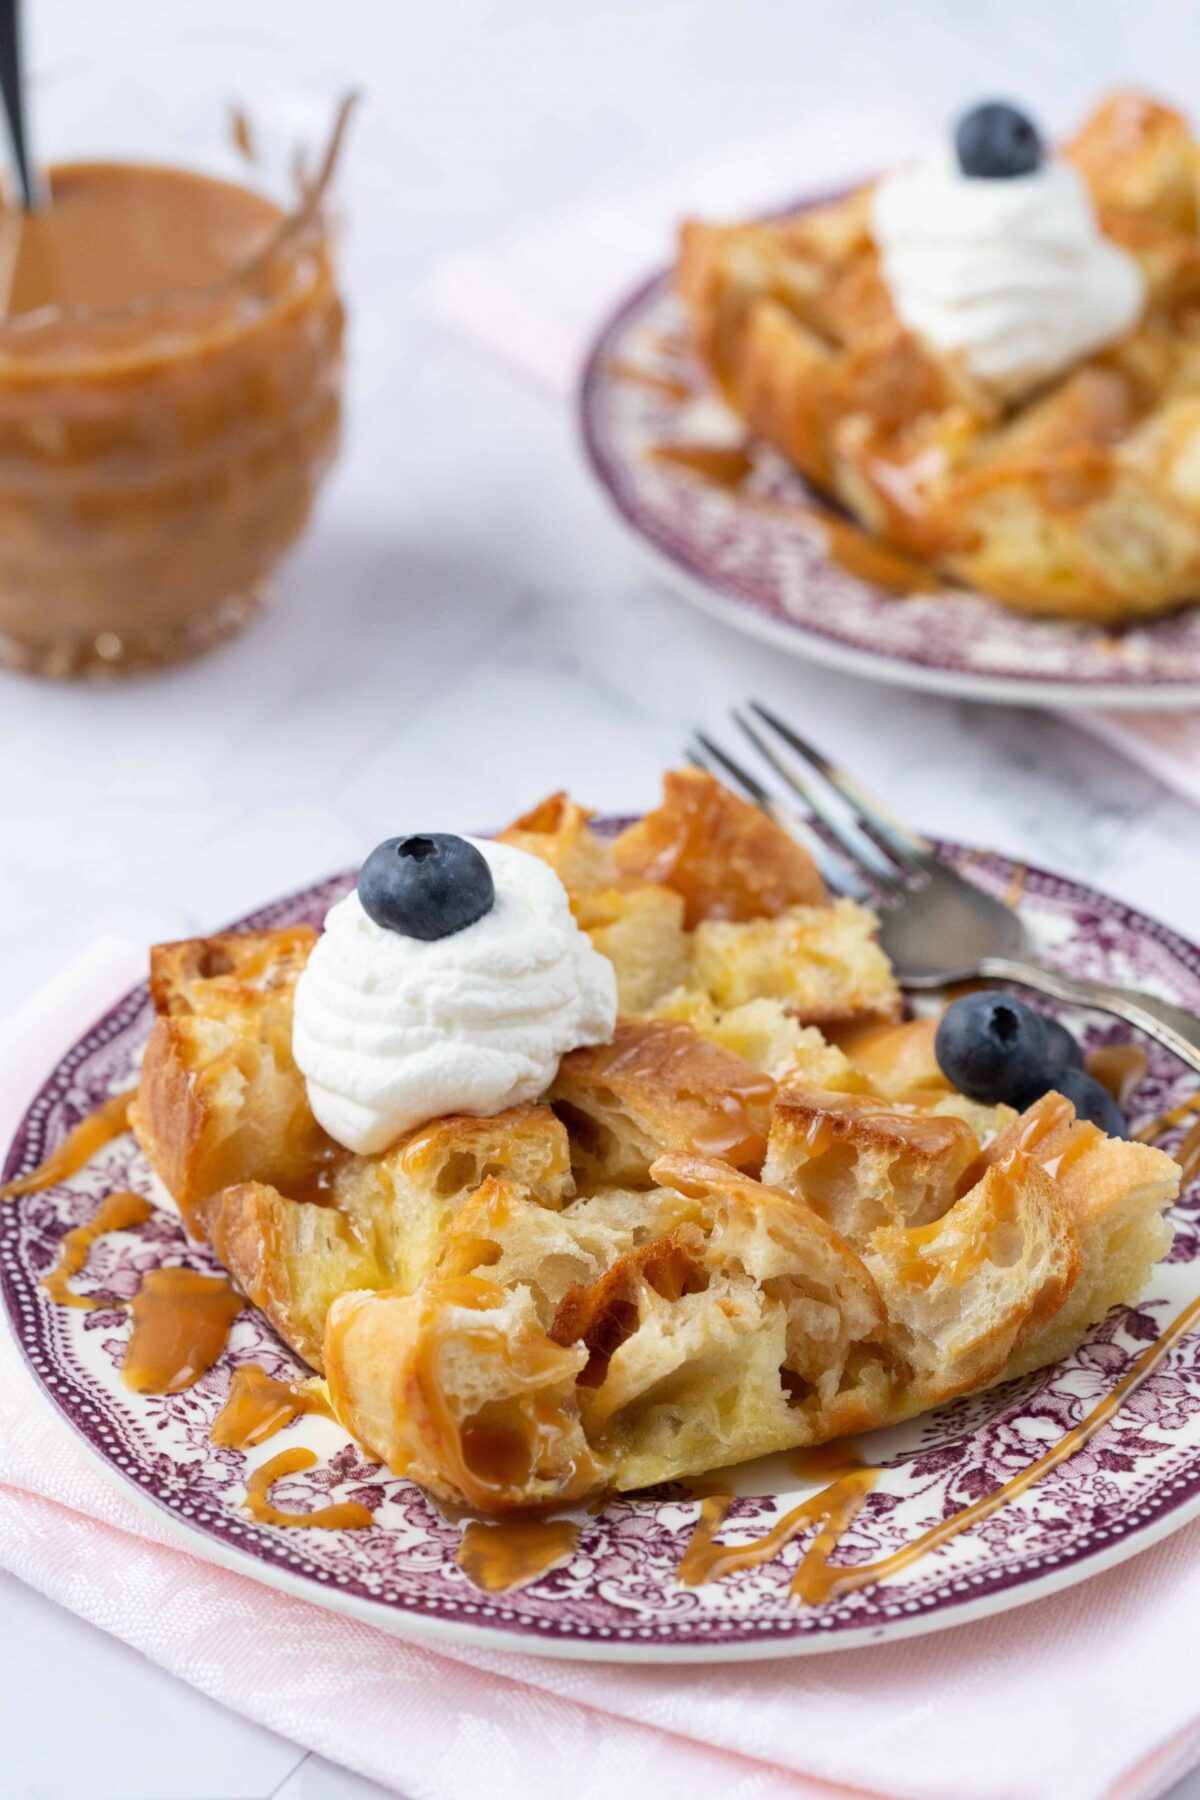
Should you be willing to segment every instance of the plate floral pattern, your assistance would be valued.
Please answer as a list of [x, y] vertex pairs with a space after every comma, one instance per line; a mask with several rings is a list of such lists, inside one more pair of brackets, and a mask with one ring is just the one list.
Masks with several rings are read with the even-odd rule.
[[877, 679], [987, 700], [1042, 705], [1100, 705], [1159, 708], [1200, 704], [1200, 606], [1119, 632], [1087, 624], [1025, 617], [968, 590], [900, 599], [830, 559], [821, 526], [802, 514], [829, 509], [785, 459], [764, 445], [749, 445], [753, 470], [733, 492], [648, 457], [657, 444], [741, 444], [741, 425], [717, 398], [686, 342], [683, 316], [665, 271], [632, 294], [601, 328], [584, 368], [579, 399], [583, 440], [592, 469], [617, 512], [666, 583], [727, 623], [804, 656]]
[[[131, 1484], [189, 1534], [195, 1549], [267, 1582], [399, 1632], [564, 1656], [653, 1660], [720, 1659], [808, 1652], [939, 1628], [1035, 1598], [1132, 1553], [1200, 1512], [1200, 1334], [1184, 1340], [1092, 1442], [1015, 1503], [885, 1583], [812, 1608], [790, 1602], [787, 1584], [803, 1545], [796, 1542], [775, 1561], [708, 1587], [683, 1588], [675, 1575], [698, 1509], [681, 1488], [616, 1501], [584, 1518], [573, 1559], [515, 1593], [482, 1594], [454, 1562], [461, 1527], [442, 1517], [416, 1487], [375, 1464], [330, 1421], [309, 1416], [249, 1454], [213, 1446], [208, 1435], [236, 1364], [255, 1360], [280, 1377], [303, 1372], [268, 1325], [249, 1309], [236, 1320], [225, 1357], [194, 1387], [176, 1396], [134, 1395], [119, 1380], [128, 1326], [123, 1310], [72, 1311], [53, 1304], [39, 1284], [56, 1259], [63, 1232], [89, 1220], [101, 1195], [122, 1186], [162, 1199], [145, 1161], [126, 1135], [70, 1181], [0, 1206], [0, 1297], [22, 1353], [47, 1397], [115, 1477]], [[977, 1395], [863, 1442], [866, 1455], [887, 1470], [843, 1540], [836, 1559], [855, 1562], [889, 1553], [1027, 1465], [1092, 1407], [1200, 1288], [1200, 1182], [1177, 1206], [1175, 1245], [1138, 1307], [1110, 1316], [1072, 1359], [1022, 1382]], [[996, 893], [1021, 888], [1020, 908], [1053, 958], [1070, 972], [1152, 988], [1179, 1003], [1200, 1009], [1200, 950], [1156, 922], [1074, 883], [988, 855], [946, 847], [943, 853]], [[36, 1165], [73, 1125], [134, 1080], [153, 1015], [142, 986], [113, 1007], [51, 1071], [17, 1132], [4, 1169], [8, 1180]], [[169, 1264], [216, 1268], [168, 1210], [158, 1210], [144, 1226], [100, 1239], [76, 1288], [128, 1299], [148, 1268]], [[296, 1511], [351, 1498], [373, 1511], [374, 1529], [340, 1533], [253, 1524], [241, 1511], [249, 1469], [297, 1442], [319, 1452], [317, 1467], [275, 1485], [273, 1498]], [[809, 1486], [778, 1459], [738, 1471], [738, 1499], [721, 1532], [730, 1540], [757, 1536]], [[1156, 1117], [1194, 1092], [1195, 1080], [1167, 1053], [1154, 1050], [1133, 1123]], [[286, 898], [243, 922], [250, 927], [319, 920], [347, 884], [341, 878]], [[1116, 1040], [1117, 1030], [1091, 1030], [1090, 1043]]]

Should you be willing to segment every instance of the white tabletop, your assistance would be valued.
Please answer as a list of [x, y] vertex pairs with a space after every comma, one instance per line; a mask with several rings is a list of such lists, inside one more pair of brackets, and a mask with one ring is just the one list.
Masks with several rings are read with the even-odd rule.
[[[1053, 8], [1038, 0], [974, 9], [951, 0], [900, 8], [888, 0], [699, 0], [615, 6], [592, 0], [441, 0], [434, 7], [361, 0], [257, 0], [251, 25], [322, 48], [336, 18], [335, 54], [370, 90], [351, 153], [346, 278], [353, 311], [351, 414], [346, 449], [309, 541], [288, 570], [274, 611], [244, 639], [202, 663], [144, 684], [97, 692], [0, 679], [0, 1014], [103, 929], [150, 939], [214, 927], [287, 888], [354, 862], [379, 838], [404, 828], [488, 828], [559, 785], [608, 810], [646, 805], [690, 726], [752, 692], [781, 703], [807, 731], [921, 826], [1065, 869], [1200, 936], [1195, 847], [1200, 817], [1067, 724], [1046, 716], [919, 697], [791, 662], [697, 615], [647, 582], [587, 482], [568, 417], [423, 318], [415, 295], [438, 255], [484, 243], [544, 214], [643, 180], [814, 105], [910, 102], [934, 130], [968, 98], [1008, 90], [1053, 124], [1067, 123], [1119, 77], [1171, 90], [1196, 64], [1200, 27], [1171, 2]], [[0, 1584], [0, 1795], [121, 1800], [348, 1800], [379, 1791], [216, 1706], [11, 1580]], [[102, 16], [115, 31], [166, 17], [154, 0], [41, 0], [31, 23], [37, 58], [92, 45], [103, 80]], [[226, 0], [172, 0], [172, 21], [244, 26], [248, 9]], [[77, 1728], [64, 1735], [58, 1705], [66, 1674]], [[781, 192], [804, 172], [780, 169]]]

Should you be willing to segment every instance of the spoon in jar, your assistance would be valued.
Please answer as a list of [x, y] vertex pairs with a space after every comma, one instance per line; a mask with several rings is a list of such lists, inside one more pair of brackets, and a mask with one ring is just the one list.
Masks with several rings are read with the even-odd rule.
[[0, 90], [7, 122], [13, 161], [22, 209], [27, 212], [38, 211], [45, 202], [43, 185], [33, 166], [28, 149], [25, 107], [25, 85], [22, 62], [19, 0], [0, 0]]

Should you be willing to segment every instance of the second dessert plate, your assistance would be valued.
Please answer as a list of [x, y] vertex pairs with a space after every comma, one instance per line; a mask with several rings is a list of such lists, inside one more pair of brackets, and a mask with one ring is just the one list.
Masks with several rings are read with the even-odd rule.
[[[114, 1480], [184, 1535], [195, 1553], [289, 1593], [410, 1637], [589, 1660], [728, 1661], [818, 1652], [936, 1630], [1041, 1598], [1127, 1558], [1200, 1514], [1200, 1325], [1163, 1344], [1168, 1327], [1200, 1296], [1200, 1181], [1192, 1180], [1173, 1212], [1175, 1243], [1137, 1307], [1111, 1313], [1074, 1355], [1051, 1368], [858, 1441], [853, 1454], [880, 1474], [836, 1546], [839, 1566], [904, 1554], [930, 1528], [1017, 1477], [1087, 1416], [1159, 1342], [1162, 1357], [1097, 1435], [998, 1511], [857, 1591], [802, 1605], [789, 1592], [810, 1535], [778, 1529], [788, 1510], [834, 1481], [835, 1470], [784, 1458], [721, 1473], [738, 1497], [719, 1518], [684, 1484], [614, 1499], [560, 1527], [563, 1553], [524, 1586], [494, 1592], [474, 1584], [459, 1561], [464, 1522], [444, 1516], [417, 1487], [373, 1462], [333, 1420], [308, 1414], [249, 1453], [212, 1443], [211, 1430], [237, 1368], [254, 1362], [275, 1378], [307, 1374], [256, 1311], [237, 1317], [224, 1356], [193, 1386], [178, 1394], [134, 1393], [121, 1379], [130, 1323], [124, 1304], [157, 1268], [219, 1272], [210, 1252], [187, 1239], [177, 1218], [157, 1206], [136, 1224], [98, 1239], [74, 1288], [117, 1302], [88, 1311], [54, 1302], [43, 1283], [60, 1261], [66, 1231], [90, 1223], [102, 1197], [119, 1190], [162, 1199], [144, 1157], [125, 1134], [69, 1179], [0, 1205], [0, 1299], [22, 1355], [47, 1399]], [[1180, 1005], [1200, 1010], [1200, 949], [1130, 908], [1075, 883], [989, 855], [945, 848], [945, 856], [1016, 905], [1057, 964], [1073, 974], [1152, 989]], [[153, 1018], [148, 992], [139, 986], [111, 1009], [46, 1075], [8, 1153], [5, 1180], [31, 1171], [86, 1117], [134, 1082]], [[1137, 1090], [1131, 1124], [1173, 1149], [1193, 1124], [1196, 1079], [1168, 1053], [1151, 1046], [1149, 1071]], [[273, 1483], [272, 1503], [292, 1515], [347, 1501], [368, 1509], [370, 1529], [322, 1529], [250, 1519], [244, 1508], [252, 1472], [283, 1450], [311, 1449], [312, 1463]], [[707, 1518], [721, 1544], [752, 1546], [724, 1578], [685, 1586], [680, 1563]], [[350, 878], [289, 895], [243, 923], [249, 928], [320, 922]], [[1117, 1036], [1076, 1015], [1069, 1022], [1095, 1045]]]
[[912, 593], [915, 571], [839, 516], [774, 450], [747, 440], [742, 425], [720, 401], [687, 341], [683, 313], [673, 295], [671, 271], [664, 271], [634, 292], [602, 326], [585, 365], [579, 399], [583, 439], [592, 469], [619, 517], [655, 571], [675, 591], [726, 623], [797, 655], [874, 679], [978, 700], [1045, 706], [1102, 706], [1156, 710], [1200, 705], [1200, 605], [1118, 632], [1092, 624], [1028, 617], [965, 589]]

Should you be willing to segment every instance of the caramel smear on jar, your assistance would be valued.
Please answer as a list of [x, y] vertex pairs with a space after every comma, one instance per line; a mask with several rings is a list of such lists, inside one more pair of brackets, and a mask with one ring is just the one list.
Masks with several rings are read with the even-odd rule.
[[241, 1450], [253, 1447], [265, 1441], [299, 1417], [312, 1414], [333, 1419], [334, 1414], [329, 1402], [319, 1390], [301, 1382], [275, 1380], [258, 1364], [247, 1364], [234, 1370], [227, 1399], [211, 1428], [210, 1439], [217, 1445]]
[[33, 1170], [0, 1188], [0, 1201], [39, 1191], [70, 1178], [85, 1166], [102, 1148], [129, 1129], [129, 1109], [137, 1090], [131, 1089], [112, 1097], [72, 1130], [55, 1151]]
[[500, 1592], [523, 1587], [570, 1560], [579, 1542], [580, 1526], [573, 1521], [515, 1517], [496, 1521], [473, 1519], [467, 1524], [455, 1559], [474, 1586], [488, 1592]]
[[368, 1508], [356, 1502], [335, 1503], [301, 1513], [279, 1509], [270, 1500], [270, 1489], [276, 1481], [312, 1468], [319, 1460], [314, 1452], [301, 1446], [280, 1453], [259, 1467], [249, 1477], [243, 1511], [256, 1522], [285, 1527], [300, 1527], [328, 1530], [348, 1530], [363, 1529], [373, 1524], [373, 1515]]
[[56, 1304], [80, 1310], [94, 1310], [125, 1306], [125, 1301], [109, 1296], [77, 1294], [67, 1284], [83, 1270], [93, 1244], [105, 1234], [135, 1227], [147, 1221], [154, 1213], [153, 1204], [140, 1195], [129, 1191], [118, 1191], [106, 1197], [89, 1223], [69, 1230], [61, 1241], [58, 1260], [40, 1284]]
[[194, 1385], [217, 1361], [225, 1349], [230, 1327], [246, 1303], [226, 1279], [207, 1276], [187, 1268], [169, 1267], [150, 1270], [130, 1304], [133, 1326], [122, 1370], [125, 1385], [136, 1392], [163, 1394], [179, 1392]]

